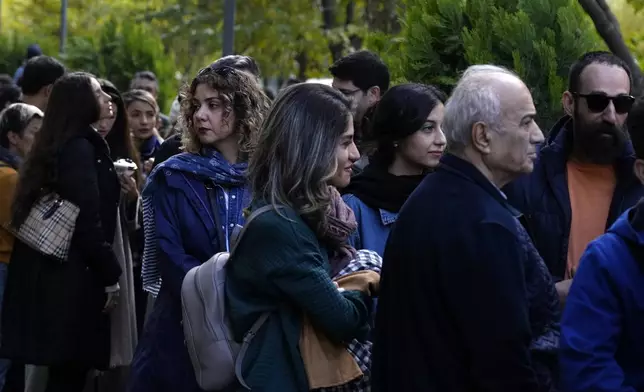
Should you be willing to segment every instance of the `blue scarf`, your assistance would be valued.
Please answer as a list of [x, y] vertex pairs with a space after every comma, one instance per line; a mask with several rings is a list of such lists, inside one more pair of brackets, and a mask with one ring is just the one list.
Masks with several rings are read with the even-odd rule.
[[12, 152], [5, 148], [0, 146], [0, 161], [5, 163], [17, 171], [22, 163], [22, 159], [16, 154], [12, 153]]
[[161, 145], [160, 141], [155, 135], [146, 140], [140, 145], [139, 152], [141, 156], [141, 161], [145, 161], [151, 158], [155, 155], [156, 151]]
[[175, 156], [155, 167], [149, 176], [145, 187], [142, 193], [143, 223], [144, 229], [144, 250], [142, 260], [142, 277], [144, 289], [157, 297], [161, 286], [161, 277], [157, 255], [157, 239], [152, 199], [159, 186], [159, 179], [175, 172], [188, 173], [204, 182], [210, 181], [228, 187], [238, 187], [243, 186], [247, 183], [246, 172], [248, 167], [247, 163], [230, 164], [220, 153], [213, 149], [204, 149], [200, 155], [188, 153], [183, 153]]

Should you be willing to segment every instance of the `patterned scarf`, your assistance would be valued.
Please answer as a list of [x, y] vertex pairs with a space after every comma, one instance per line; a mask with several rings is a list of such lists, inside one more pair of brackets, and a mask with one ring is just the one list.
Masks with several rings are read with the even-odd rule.
[[154, 215], [153, 200], [155, 193], [159, 188], [160, 178], [170, 176], [175, 173], [187, 173], [203, 182], [211, 181], [226, 187], [239, 187], [246, 184], [247, 163], [230, 164], [219, 152], [213, 149], [204, 149], [200, 155], [188, 153], [183, 153], [175, 156], [155, 167], [148, 178], [147, 183], [142, 193], [142, 201], [144, 221], [144, 249], [142, 261], [142, 276], [144, 289], [157, 297], [161, 286], [161, 277], [157, 255], [157, 239]]
[[5, 148], [0, 146], [0, 161], [5, 163], [11, 167], [16, 170], [18, 170], [22, 162], [22, 159], [17, 155]]
[[350, 236], [358, 227], [353, 211], [346, 205], [336, 187], [330, 187], [331, 195], [331, 202], [326, 213], [327, 224], [325, 228], [325, 234], [324, 238], [333, 250], [329, 258], [329, 262], [331, 266], [331, 276], [334, 276], [348, 265], [351, 260], [355, 259], [357, 252], [348, 242]]

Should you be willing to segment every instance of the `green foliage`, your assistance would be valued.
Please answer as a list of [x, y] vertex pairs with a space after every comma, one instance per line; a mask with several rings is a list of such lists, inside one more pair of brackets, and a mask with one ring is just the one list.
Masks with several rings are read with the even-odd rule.
[[644, 32], [641, 27], [644, 22], [644, 11], [641, 10], [644, 8], [644, 0], [612, 0], [610, 4], [611, 9], [619, 22], [622, 34], [625, 42], [629, 48], [632, 54], [639, 63], [641, 65], [644, 60]]
[[514, 70], [531, 89], [542, 128], [547, 130], [561, 114], [561, 96], [566, 87], [568, 70], [573, 61], [587, 51], [598, 49], [602, 44], [588, 18], [575, 0], [521, 0], [517, 1], [501, 0], [407, 0], [400, 60], [404, 77], [411, 81], [434, 84], [449, 93], [462, 73], [469, 65], [489, 63], [500, 65]]
[[403, 72], [403, 64], [402, 57], [400, 56], [404, 43], [404, 38], [400, 36], [394, 36], [381, 32], [375, 31], [377, 32], [368, 32], [365, 37], [364, 49], [370, 50], [379, 55], [387, 65], [389, 69], [391, 77], [391, 85], [404, 83], [407, 81]]
[[[176, 91], [176, 75], [187, 79], [203, 67], [221, 56], [224, 1], [190, 0], [104, 0], [100, 1], [68, 0], [68, 40], [66, 60], [73, 68], [83, 68], [111, 79], [121, 88], [126, 87], [125, 81], [137, 67], [156, 69], [162, 84], [162, 102]], [[392, 67], [400, 70], [396, 53], [402, 45], [400, 39], [391, 37], [400, 30], [396, 12], [402, 0], [237, 0], [234, 52], [252, 56], [257, 60], [265, 77], [287, 77], [293, 74], [301, 78], [326, 76], [333, 58], [359, 48], [365, 44], [375, 50], [381, 48], [392, 55]], [[2, 7], [2, 28], [0, 32], [0, 65], [12, 73], [20, 65], [27, 44], [38, 42], [48, 55], [57, 55], [61, 0], [0, 0]], [[165, 68], [173, 60], [172, 73]], [[153, 62], [149, 56], [154, 53], [156, 57]], [[23, 37], [38, 37], [30, 41]], [[402, 71], [394, 71], [395, 75], [402, 75]]]
[[176, 95], [178, 86], [175, 76], [175, 61], [172, 53], [166, 53], [160, 37], [144, 26], [130, 22], [118, 23], [113, 20], [107, 21], [94, 37], [74, 37], [70, 40], [67, 52], [64, 57], [66, 64], [70, 69], [83, 70], [94, 74], [111, 81], [122, 91], [126, 91], [129, 87], [130, 80], [137, 71], [149, 70], [155, 73], [160, 83], [159, 106], [166, 111]]
[[628, 4], [633, 7], [633, 8], [635, 11], [639, 11], [644, 8], [644, 0], [627, 0]]
[[40, 38], [37, 39], [33, 37], [20, 34], [5, 33], [5, 34], [0, 35], [0, 73], [5, 73], [13, 76], [16, 69], [24, 62], [27, 47], [31, 44], [38, 42], [42, 50], [46, 53], [56, 53], [57, 42]]

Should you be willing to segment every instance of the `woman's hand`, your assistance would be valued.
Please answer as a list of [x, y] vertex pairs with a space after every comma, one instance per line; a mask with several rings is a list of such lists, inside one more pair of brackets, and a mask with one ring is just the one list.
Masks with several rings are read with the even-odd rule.
[[122, 192], [127, 195], [128, 199], [131, 201], [135, 200], [139, 197], [139, 193], [138, 188], [136, 182], [133, 177], [125, 174], [119, 175], [119, 179], [121, 186]]
[[105, 290], [107, 295], [107, 299], [104, 308], [103, 312], [108, 313], [114, 309], [118, 304], [120, 293], [120, 287], [118, 283], [117, 284], [105, 288]]
[[143, 168], [145, 175], [147, 175], [151, 172], [154, 165], [154, 158], [151, 158], [143, 162]]

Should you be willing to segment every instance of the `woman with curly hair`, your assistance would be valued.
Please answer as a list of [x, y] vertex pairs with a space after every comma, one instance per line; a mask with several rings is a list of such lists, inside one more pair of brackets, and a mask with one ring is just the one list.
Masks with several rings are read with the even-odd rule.
[[145, 289], [157, 296], [135, 355], [128, 390], [139, 392], [199, 391], [183, 336], [180, 292], [183, 279], [188, 271], [206, 261], [216, 253], [229, 249], [232, 229], [245, 221], [242, 214], [251, 199], [246, 177], [247, 161], [251, 140], [258, 131], [268, 106], [267, 99], [255, 80], [247, 74], [230, 67], [209, 67], [200, 71], [183, 94], [182, 115], [186, 128], [183, 135], [184, 153], [175, 156], [153, 169], [143, 193], [144, 225], [146, 246], [143, 261], [143, 277]]

